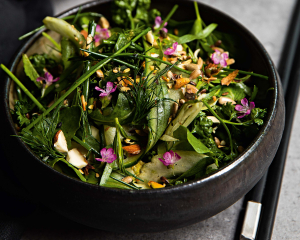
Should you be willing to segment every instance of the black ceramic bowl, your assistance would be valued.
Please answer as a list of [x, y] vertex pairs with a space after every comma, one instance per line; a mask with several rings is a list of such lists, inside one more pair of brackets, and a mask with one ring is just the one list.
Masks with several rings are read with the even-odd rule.
[[[7, 78], [3, 86], [4, 96], [2, 104], [4, 108], [6, 121], [4, 127], [6, 131], [5, 139], [12, 166], [16, 174], [30, 194], [47, 206], [61, 214], [75, 221], [92, 227], [111, 231], [128, 232], [152, 232], [173, 229], [186, 226], [208, 218], [222, 211], [237, 201], [253, 187], [267, 170], [276, 152], [283, 132], [285, 115], [283, 95], [279, 78], [274, 65], [267, 52], [257, 39], [245, 28], [233, 19], [223, 13], [208, 6], [199, 3], [199, 7], [202, 17], [206, 23], [215, 22], [219, 24], [218, 30], [234, 34], [244, 46], [243, 50], [247, 52], [246, 58], [248, 61], [238, 67], [268, 76], [270, 84], [273, 89], [268, 105], [268, 116], [259, 134], [241, 155], [227, 166], [219, 170], [210, 176], [197, 181], [191, 181], [184, 184], [163, 189], [141, 191], [116, 189], [101, 187], [78, 181], [60, 173], [50, 167], [37, 158], [24, 143], [17, 138], [8, 136], [17, 134], [9, 110], [10, 93], [12, 81]], [[171, 6], [177, 3], [181, 6], [173, 17], [178, 20], [194, 19], [194, 7], [191, 1], [170, 0], [162, 2], [158, 0], [152, 0], [152, 7], [157, 8], [166, 16]], [[95, 1], [83, 5], [81, 10], [105, 13], [110, 11], [109, 1]], [[11, 72], [16, 72], [23, 52], [27, 52], [35, 41], [41, 37], [40, 32], [27, 41], [15, 58], [11, 67]], [[60, 15], [60, 17], [76, 13], [78, 6]]]

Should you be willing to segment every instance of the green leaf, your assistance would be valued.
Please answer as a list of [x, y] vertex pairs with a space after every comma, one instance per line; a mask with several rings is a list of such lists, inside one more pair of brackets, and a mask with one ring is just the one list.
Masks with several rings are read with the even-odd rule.
[[99, 109], [94, 110], [93, 112], [89, 114], [89, 116], [95, 123], [98, 126], [105, 124], [112, 126], [114, 126], [115, 117], [119, 119], [120, 124], [125, 124], [130, 116], [131, 116], [132, 110], [127, 98], [125, 97], [123, 93], [119, 93], [118, 99], [117, 102], [110, 115], [106, 116], [105, 116], [101, 113]]
[[[57, 159], [50, 160], [48, 163], [50, 166], [54, 168], [56, 164], [60, 162], [65, 164], [65, 166], [60, 165], [60, 167], [63, 171], [64, 173], [68, 175], [73, 176], [72, 173], [73, 171], [77, 176], [78, 178], [84, 182], [86, 182], [86, 179], [80, 171], [67, 161], [63, 158], [55, 158]], [[66, 165], [69, 168], [65, 168]], [[71, 172], [68, 170], [72, 170]]]
[[36, 70], [33, 66], [28, 57], [25, 53], [24, 55], [23, 53], [22, 58], [24, 66], [24, 70], [26, 74], [34, 83], [38, 88], [41, 88], [42, 86], [43, 85], [39, 82], [37, 82], [37, 78], [40, 77]]
[[228, 86], [222, 86], [222, 88], [219, 94], [220, 95], [222, 95], [224, 93], [229, 93], [225, 96], [232, 99], [235, 101], [239, 101], [244, 98], [245, 98], [246, 95], [245, 90], [238, 85], [236, 84], [231, 84]]
[[203, 30], [203, 31], [198, 33], [194, 35], [195, 34], [187, 34], [183, 36], [178, 38], [178, 44], [182, 44], [190, 42], [196, 40], [204, 39], [208, 37], [215, 29], [217, 26], [217, 24], [213, 24], [215, 23], [211, 24], [204, 29]]
[[193, 150], [197, 152], [198, 153], [207, 153], [211, 151], [201, 142], [201, 140], [196, 138], [186, 127], [182, 126], [180, 126], [174, 133], [174, 137], [180, 140], [178, 143], [177, 142], [173, 148], [173, 149], [180, 150], [185, 150], [189, 151]]
[[71, 140], [80, 126], [81, 117], [82, 111], [80, 106], [71, 106], [73, 107], [68, 107], [61, 110], [60, 113], [59, 122], [63, 123], [62, 124], [61, 129], [63, 132], [66, 138], [68, 144], [68, 148], [72, 147], [71, 146]]
[[258, 92], [258, 87], [257, 89], [256, 85], [254, 85], [252, 93], [250, 98], [249, 101], [254, 101]]

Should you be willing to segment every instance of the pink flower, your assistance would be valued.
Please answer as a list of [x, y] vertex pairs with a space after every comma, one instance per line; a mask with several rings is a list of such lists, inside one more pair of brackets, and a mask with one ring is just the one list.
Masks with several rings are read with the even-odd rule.
[[180, 160], [182, 158], [176, 153], [174, 153], [171, 149], [170, 151], [165, 153], [163, 156], [164, 159], [158, 158], [165, 166], [171, 165]]
[[108, 29], [104, 28], [101, 28], [98, 24], [96, 27], [96, 30], [94, 38], [95, 42], [99, 42], [103, 39], [108, 39], [110, 37], [110, 33]]
[[238, 118], [242, 118], [251, 113], [251, 110], [255, 108], [255, 104], [254, 102], [250, 102], [250, 106], [249, 107], [248, 100], [245, 98], [241, 100], [241, 104], [243, 105], [237, 105], [235, 106], [235, 110], [236, 110], [243, 114], [237, 117]]
[[102, 149], [101, 149], [100, 153], [102, 157], [103, 158], [95, 158], [95, 160], [103, 162], [111, 163], [117, 159], [117, 157], [115, 153], [114, 155], [114, 150], [111, 148], [108, 149], [104, 148]]
[[[157, 16], [155, 19], [155, 25], [152, 27], [155, 29], [159, 28], [163, 21], [160, 16]], [[167, 33], [169, 31], [165, 28], [160, 29], [164, 31]], [[166, 22], [165, 21], [164, 27], [166, 27], [168, 23]]]
[[177, 50], [178, 42], [174, 42], [176, 43], [173, 43], [172, 47], [168, 48], [164, 53], [166, 55], [176, 55], [177, 54]]
[[53, 76], [48, 72], [45, 72], [44, 77], [38, 77], [36, 80], [36, 81], [41, 82], [41, 81], [45, 81], [46, 85], [45, 83], [44, 88], [50, 86], [53, 82], [57, 82], [59, 79], [59, 77], [58, 77], [54, 79], [53, 80]]
[[106, 86], [106, 90], [102, 89], [97, 86], [94, 88], [98, 91], [103, 92], [98, 96], [103, 97], [107, 96], [111, 93], [115, 92], [115, 91], [117, 87], [117, 84], [114, 88], [113, 85], [113, 83], [111, 82], [107, 82]]
[[229, 58], [227, 53], [222, 53], [222, 55], [220, 51], [216, 49], [215, 51], [216, 52], [212, 54], [211, 58], [214, 63], [215, 64], [219, 64], [219, 62], [222, 67], [226, 67], [227, 65], [226, 59], [227, 60]]

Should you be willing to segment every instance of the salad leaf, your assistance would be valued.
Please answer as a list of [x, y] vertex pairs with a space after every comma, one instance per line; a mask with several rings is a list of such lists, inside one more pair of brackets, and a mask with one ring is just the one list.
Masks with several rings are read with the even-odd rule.
[[48, 69], [49, 70], [54, 68], [57, 67], [57, 62], [47, 54], [34, 54], [30, 56], [29, 59], [32, 64], [32, 65], [38, 73], [40, 75], [44, 75], [44, 68]]
[[24, 66], [24, 70], [27, 76], [31, 79], [38, 88], [41, 88], [42, 86], [42, 84], [37, 81], [37, 78], [40, 77], [36, 70], [30, 61], [27, 55], [23, 53], [22, 58]]

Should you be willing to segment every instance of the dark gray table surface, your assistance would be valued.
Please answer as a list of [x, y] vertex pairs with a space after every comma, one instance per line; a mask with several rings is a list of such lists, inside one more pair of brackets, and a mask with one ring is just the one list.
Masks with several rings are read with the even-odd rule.
[[[40, 209], [39, 213], [34, 218], [33, 222], [23, 234], [22, 240], [33, 240], [38, 239], [43, 240], [54, 239], [58, 240], [63, 239], [83, 240], [104, 239], [129, 239], [133, 240], [142, 239], [155, 239], [159, 240], [164, 239], [194, 239], [209, 240], [207, 239], [229, 240], [233, 239], [234, 234], [239, 212], [242, 208], [242, 199], [224, 211], [213, 217], [204, 221], [185, 228], [159, 233], [143, 234], [119, 234], [92, 229], [73, 222], [60, 216], [45, 208]], [[293, 0], [254, 0], [250, 1], [244, 0], [202, 0], [201, 2], [208, 4], [228, 14], [239, 21], [253, 33], [258, 38], [268, 51], [276, 65], [278, 64], [289, 22], [295, 1]], [[289, 150], [277, 213], [272, 239], [276, 240], [293, 239], [300, 239], [300, 147], [300, 127], [297, 123], [300, 116], [300, 103], [298, 105], [291, 137]], [[83, 0], [52, 0], [55, 14], [59, 13], [73, 6], [86, 2]]]

